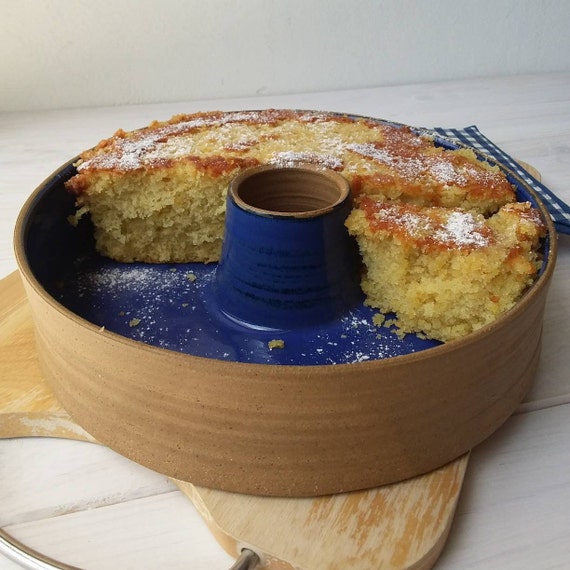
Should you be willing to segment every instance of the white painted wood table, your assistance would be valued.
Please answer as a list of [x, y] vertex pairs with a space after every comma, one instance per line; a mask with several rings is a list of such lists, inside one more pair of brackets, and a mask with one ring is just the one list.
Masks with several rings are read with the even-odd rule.
[[[12, 232], [17, 213], [32, 190], [58, 166], [119, 128], [130, 129], [182, 112], [279, 107], [333, 110], [374, 116], [420, 126], [460, 127], [474, 124], [507, 152], [540, 170], [544, 183], [568, 203], [570, 199], [570, 73], [471, 80], [336, 92], [225, 100], [5, 114], [0, 114], [0, 278], [17, 269], [12, 250]], [[227, 569], [233, 561], [217, 544], [191, 504], [167, 478], [136, 465], [105, 448], [84, 443], [50, 439], [0, 439], [0, 526], [35, 548], [76, 566], [98, 569], [157, 568]], [[570, 237], [560, 236], [559, 256], [546, 310], [542, 361], [535, 384], [525, 402], [503, 428], [473, 452], [451, 535], [436, 568], [440, 570], [460, 569], [541, 570], [570, 568], [570, 281]], [[0, 555], [0, 570], [14, 570], [19, 566]]]

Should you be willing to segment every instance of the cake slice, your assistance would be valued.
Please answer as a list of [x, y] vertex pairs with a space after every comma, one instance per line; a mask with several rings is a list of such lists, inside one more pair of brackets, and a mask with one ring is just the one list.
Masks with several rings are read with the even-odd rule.
[[346, 223], [350, 233], [357, 238], [365, 268], [361, 284], [369, 305], [385, 313], [396, 312], [399, 333], [420, 333], [430, 338], [446, 342], [462, 337], [490, 323], [513, 306], [536, 277], [541, 264], [540, 256], [537, 252], [539, 241], [546, 233], [538, 211], [527, 202], [507, 204], [489, 218], [458, 208], [422, 207], [412, 204], [388, 202], [368, 196], [361, 199], [358, 208], [353, 210]]

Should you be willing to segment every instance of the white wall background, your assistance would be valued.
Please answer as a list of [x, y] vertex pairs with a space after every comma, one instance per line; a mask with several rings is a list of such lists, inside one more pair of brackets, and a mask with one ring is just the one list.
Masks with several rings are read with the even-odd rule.
[[6, 111], [172, 101], [355, 88], [472, 77], [570, 70], [570, 3], [566, 0], [135, 0], [0, 0], [0, 111]]

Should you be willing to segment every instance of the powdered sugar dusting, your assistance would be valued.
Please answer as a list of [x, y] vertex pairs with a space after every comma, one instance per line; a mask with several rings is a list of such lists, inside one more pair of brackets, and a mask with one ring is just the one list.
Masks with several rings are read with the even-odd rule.
[[353, 364], [394, 357], [403, 354], [411, 353], [416, 350], [412, 342], [406, 343], [402, 338], [398, 338], [394, 332], [385, 327], [381, 329], [373, 321], [374, 311], [358, 309], [349, 312], [339, 319], [333, 335], [328, 332], [320, 332], [312, 343], [307, 343], [306, 349], [324, 355], [326, 364]]
[[387, 149], [379, 148], [375, 145], [371, 143], [352, 143], [346, 145], [347, 150], [349, 150], [364, 157], [370, 158], [380, 163], [388, 165], [394, 165], [395, 158]]
[[452, 164], [443, 160], [434, 161], [429, 166], [429, 170], [436, 180], [441, 183], [447, 185], [453, 184], [461, 186], [465, 185], [467, 182], [467, 178], [455, 169]]
[[466, 247], [470, 246], [483, 247], [489, 245], [489, 237], [483, 233], [484, 223], [476, 221], [472, 214], [465, 212], [454, 211], [449, 216], [445, 224], [442, 228], [438, 228], [434, 233], [434, 238], [443, 243], [447, 243], [459, 247]]
[[[465, 160], [454, 161], [452, 151], [434, 150], [433, 141], [424, 135], [418, 135], [409, 129], [368, 120], [359, 120], [327, 113], [262, 110], [261, 111], [217, 112], [175, 117], [171, 122], [151, 124], [148, 128], [128, 133], [121, 131], [92, 152], [77, 167], [79, 172], [91, 169], [129, 171], [165, 164], [165, 161], [191, 157], [196, 165], [215, 157], [246, 159], [288, 167], [304, 163], [318, 165], [350, 175], [373, 176], [379, 174], [400, 178], [415, 188], [419, 185], [437, 183], [443, 191], [450, 186], [467, 187], [470, 181], [492, 192], [495, 187], [502, 193], [512, 190], [497, 173]], [[345, 127], [353, 121], [360, 124], [360, 128], [353, 131]]]
[[432, 229], [428, 219], [422, 216], [411, 212], [407, 212], [398, 216], [395, 220], [398, 225], [404, 228], [409, 235], [413, 235], [424, 234]]
[[[331, 322], [327, 322], [289, 331], [268, 331], [238, 325], [223, 315], [217, 307], [214, 294], [216, 268], [215, 264], [185, 264], [173, 265], [119, 264], [100, 258], [80, 260], [53, 293], [56, 298], [76, 314], [95, 324], [101, 334], [112, 332], [142, 343], [202, 357], [231, 361], [267, 364], [306, 365], [331, 365], [359, 363], [398, 356], [422, 349], [411, 340], [402, 345], [402, 340], [385, 328], [381, 329], [373, 323], [375, 310], [361, 304]], [[278, 351], [268, 349], [268, 342], [275, 338], [284, 339], [283, 348]]]
[[[350, 151], [372, 160], [379, 164], [388, 166], [405, 179], [411, 181], [427, 176], [431, 177], [441, 184], [446, 185], [465, 186], [468, 182], [468, 177], [451, 162], [445, 153], [432, 155], [419, 152], [403, 155], [393, 151], [389, 148], [380, 147], [375, 143], [365, 143], [363, 144], [349, 144], [345, 147]], [[471, 177], [480, 172], [474, 168]], [[422, 139], [417, 137], [418, 141]]]
[[385, 228], [390, 232], [403, 233], [419, 245], [431, 247], [435, 246], [447, 248], [469, 249], [487, 247], [491, 242], [493, 234], [491, 230], [485, 223], [484, 219], [469, 212], [457, 209], [420, 208], [412, 204], [386, 203], [375, 203], [369, 202], [365, 208], [369, 210], [372, 226], [380, 229]]
[[314, 152], [302, 151], [297, 152], [293, 151], [277, 152], [269, 161], [270, 164], [288, 167], [304, 163], [309, 164], [320, 165], [328, 169], [339, 170], [343, 168], [343, 160], [337, 156], [330, 154], [323, 154]]
[[[192, 138], [183, 136], [200, 130], [209, 129], [216, 129], [228, 125], [245, 123], [268, 124], [275, 122], [280, 113], [272, 111], [246, 111], [240, 112], [206, 115], [163, 125], [152, 129], [137, 131], [133, 133], [117, 135], [112, 139], [112, 146], [104, 152], [97, 154], [81, 163], [77, 167], [78, 171], [89, 169], [98, 169], [105, 170], [116, 169], [124, 171], [139, 169], [159, 158], [175, 158], [192, 152]], [[178, 141], [171, 141], [175, 137], [183, 137]]]
[[[113, 292], [117, 294], [128, 292], [132, 294], [150, 292], [150, 296], [147, 300], [150, 304], [154, 300], [152, 296], [176, 288], [188, 288], [189, 284], [197, 280], [195, 275], [189, 271], [180, 271], [173, 267], [167, 271], [159, 271], [152, 265], [119, 265], [105, 266], [99, 269], [82, 273], [78, 280], [78, 290], [80, 295], [107, 292]], [[195, 286], [204, 285], [203, 281]]]

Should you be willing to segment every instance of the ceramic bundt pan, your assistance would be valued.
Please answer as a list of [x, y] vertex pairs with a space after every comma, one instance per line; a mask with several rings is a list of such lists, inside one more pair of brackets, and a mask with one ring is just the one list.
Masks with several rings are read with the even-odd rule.
[[[55, 275], [74, 254], [75, 238], [61, 230], [63, 220], [73, 211], [73, 201], [62, 185], [73, 173], [72, 161], [48, 178], [27, 201], [16, 224], [15, 251], [36, 326], [38, 354], [43, 372], [60, 403], [79, 425], [108, 447], [137, 462], [169, 476], [203, 486], [251, 494], [281, 496], [314, 496], [380, 486], [428, 472], [462, 455], [493, 433], [513, 413], [532, 383], [539, 360], [544, 306], [556, 258], [556, 234], [546, 210], [530, 188], [525, 188], [539, 206], [548, 229], [545, 264], [539, 278], [513, 309], [491, 324], [465, 338], [419, 352], [386, 359], [337, 365], [291, 366], [229, 362], [183, 354], [134, 341], [94, 325], [63, 306], [46, 289], [42, 275], [47, 266]], [[44, 241], [54, 234], [53, 244]]]

